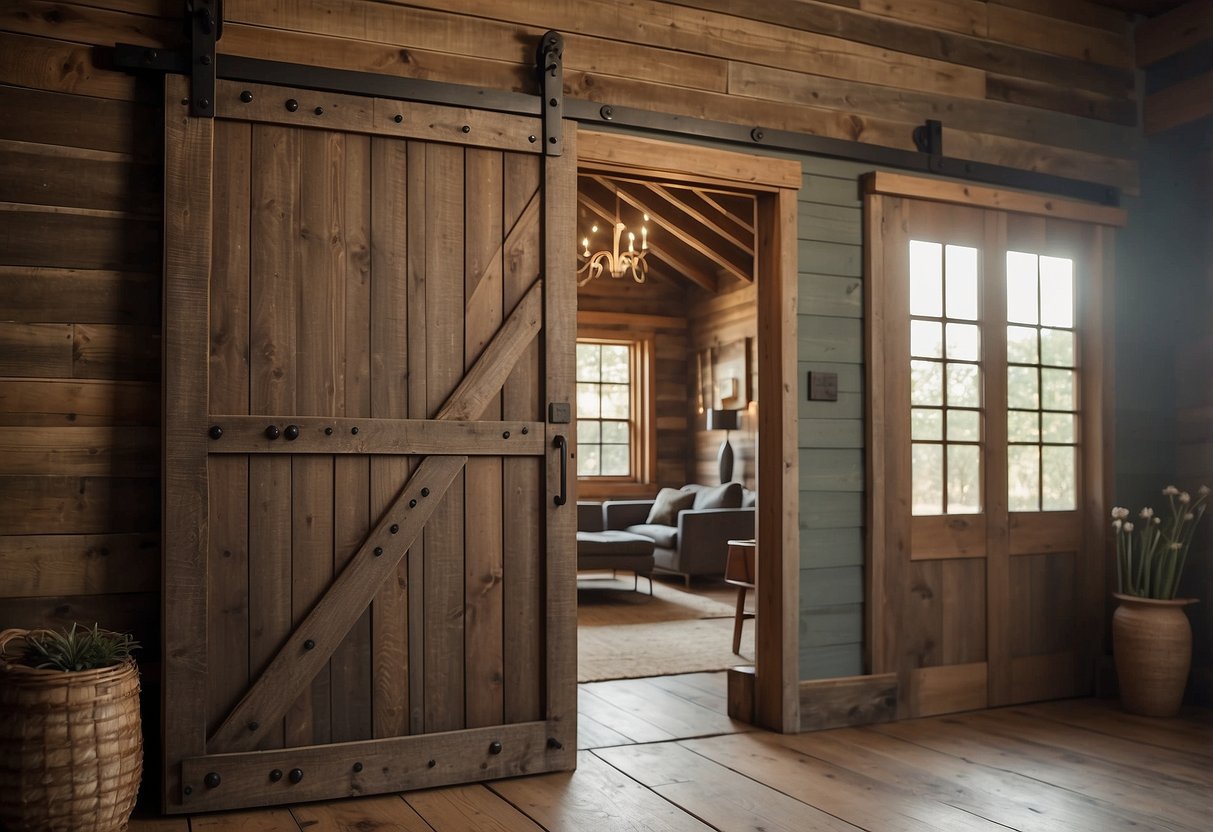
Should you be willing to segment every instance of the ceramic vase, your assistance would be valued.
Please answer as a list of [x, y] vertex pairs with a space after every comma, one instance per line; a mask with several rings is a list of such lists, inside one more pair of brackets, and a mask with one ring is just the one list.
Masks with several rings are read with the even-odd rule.
[[1112, 627], [1114, 656], [1122, 707], [1131, 713], [1161, 717], [1176, 715], [1180, 710], [1190, 667], [1192, 638], [1190, 624], [1183, 608], [1197, 599], [1153, 599], [1115, 593], [1114, 597], [1120, 602], [1113, 615]]

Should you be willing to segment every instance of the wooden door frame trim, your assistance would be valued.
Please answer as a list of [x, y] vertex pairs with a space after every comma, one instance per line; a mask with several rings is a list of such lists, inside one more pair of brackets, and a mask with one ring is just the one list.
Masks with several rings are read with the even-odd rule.
[[578, 132], [578, 168], [644, 171], [681, 180], [710, 182], [753, 193], [757, 199], [759, 254], [756, 263], [759, 383], [758, 435], [780, 439], [759, 443], [757, 534], [761, 551], [772, 552], [770, 541], [778, 541], [779, 558], [758, 557], [754, 713], [757, 724], [781, 732], [799, 732], [799, 487], [797, 427], [797, 257], [796, 228], [797, 198], [801, 183], [801, 164], [796, 161], [581, 128]]

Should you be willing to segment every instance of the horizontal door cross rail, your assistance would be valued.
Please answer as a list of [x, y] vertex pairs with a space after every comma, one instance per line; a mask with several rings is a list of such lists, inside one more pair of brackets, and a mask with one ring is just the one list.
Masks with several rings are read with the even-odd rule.
[[291, 706], [295, 692], [304, 687], [323, 668], [388, 576], [392, 574], [469, 458], [465, 456], [430, 456], [423, 460], [391, 506], [309, 614], [298, 625], [264, 671], [207, 742], [208, 749], [228, 752], [253, 750]]
[[423, 419], [339, 418], [275, 415], [254, 416], [240, 415], [210, 415], [208, 452], [214, 454], [282, 453], [287, 454], [344, 454], [417, 455], [449, 453], [454, 446], [467, 455], [536, 456], [545, 454], [543, 422], [521, 421], [437, 421]]
[[[911, 171], [929, 172], [965, 180], [1057, 194], [1103, 204], [1117, 205], [1121, 196], [1118, 187], [1023, 169], [943, 156], [935, 146], [924, 151], [912, 151], [867, 143], [677, 115], [566, 97], [562, 101], [563, 116], [585, 124], [616, 125], [672, 135], [709, 138], [746, 146], [757, 146], [868, 163]], [[530, 116], [543, 116], [543, 101], [539, 96], [440, 82], [223, 55], [217, 55], [215, 63], [218, 78], [484, 109]], [[189, 55], [120, 43], [114, 51], [114, 65], [130, 71], [154, 71], [187, 74], [190, 68]]]
[[324, 745], [227, 754], [211, 754], [182, 760], [182, 783], [193, 784], [182, 803], [189, 812], [206, 812], [247, 806], [250, 797], [265, 806], [330, 798], [338, 788], [346, 797], [441, 786], [474, 780], [496, 779], [531, 773], [534, 769], [527, 763], [539, 754], [559, 753], [562, 744], [550, 741], [562, 727], [556, 722], [535, 721], [488, 727]]

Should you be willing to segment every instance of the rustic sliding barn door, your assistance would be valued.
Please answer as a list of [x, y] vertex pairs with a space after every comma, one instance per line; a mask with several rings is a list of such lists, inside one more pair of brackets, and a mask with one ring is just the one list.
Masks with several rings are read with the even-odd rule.
[[1089, 223], [885, 195], [872, 195], [867, 202], [871, 256], [873, 446], [873, 671], [899, 674], [899, 715], [909, 717], [1087, 694], [1092, 690], [1098, 642], [1103, 550], [1102, 254], [1106, 231]]
[[218, 82], [215, 119], [192, 119], [182, 104], [184, 81], [170, 77], [166, 102], [166, 226], [164, 476], [164, 693], [165, 801], [168, 811], [189, 812], [366, 794], [572, 767], [575, 739], [575, 601], [572, 509], [561, 505], [574, 339], [573, 220], [576, 152], [567, 126], [563, 157], [542, 156], [538, 119], [296, 89]]

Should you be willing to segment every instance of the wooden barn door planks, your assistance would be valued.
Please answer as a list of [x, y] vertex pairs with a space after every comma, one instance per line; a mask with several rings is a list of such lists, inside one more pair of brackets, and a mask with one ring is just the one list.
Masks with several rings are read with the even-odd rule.
[[192, 812], [332, 798], [571, 768], [576, 747], [573, 511], [553, 499], [562, 490], [559, 441], [572, 426], [547, 417], [572, 398], [575, 133], [567, 124], [565, 156], [542, 157], [528, 138], [542, 132], [535, 119], [372, 98], [219, 82], [214, 120], [189, 118], [178, 79], [170, 77], [166, 94], [166, 227], [164, 477], [165, 809]]
[[[1103, 457], [1109, 408], [1105, 384], [1106, 300], [1102, 279], [1111, 232], [1104, 226], [1122, 220], [1118, 210], [876, 173], [868, 182], [867, 216], [870, 273], [871, 453], [872, 495], [871, 595], [873, 672], [898, 672], [900, 716], [911, 717], [1090, 693], [1099, 638], [1107, 477]], [[1010, 203], [1018, 210], [993, 210], [984, 206]]]

